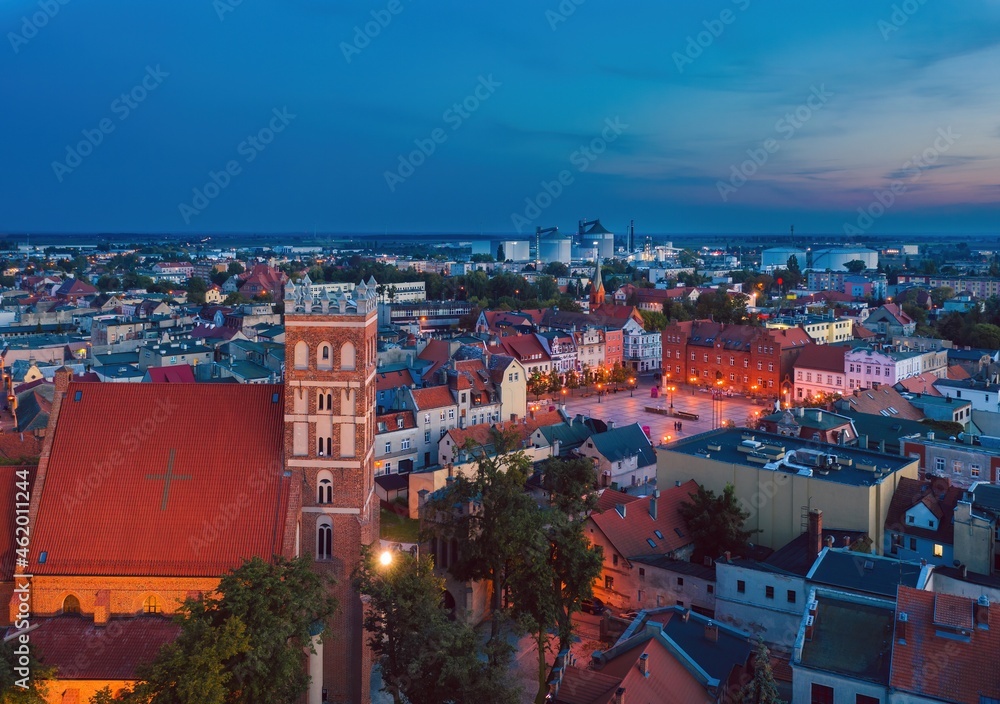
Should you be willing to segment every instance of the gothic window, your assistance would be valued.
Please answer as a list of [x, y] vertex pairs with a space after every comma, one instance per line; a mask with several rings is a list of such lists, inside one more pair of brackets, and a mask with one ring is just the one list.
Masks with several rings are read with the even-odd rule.
[[146, 614], [158, 614], [162, 611], [160, 603], [156, 596], [151, 595], [146, 598], [143, 603], [143, 612]]
[[326, 560], [332, 558], [332, 525], [329, 518], [321, 517], [317, 524], [317, 539], [316, 560]]
[[318, 475], [318, 481], [317, 504], [328, 504], [332, 503], [332, 475], [329, 471], [323, 470]]
[[317, 356], [317, 368], [323, 370], [332, 370], [333, 367], [331, 355], [331, 347], [328, 343], [324, 342], [319, 345]]
[[68, 595], [64, 600], [62, 610], [63, 614], [80, 614], [81, 610], [80, 603], [77, 597], [73, 595]]
[[321, 393], [319, 394], [318, 403], [318, 409], [320, 410], [324, 410], [325, 398], [325, 394]]

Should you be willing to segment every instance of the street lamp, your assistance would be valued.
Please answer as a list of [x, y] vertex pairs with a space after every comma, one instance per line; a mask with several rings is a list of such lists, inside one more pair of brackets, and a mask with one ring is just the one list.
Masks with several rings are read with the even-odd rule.
[[384, 567], [388, 567], [393, 561], [393, 556], [391, 550], [383, 550], [379, 556], [379, 560], [380, 564]]
[[597, 386], [598, 392], [598, 403], [602, 403], [602, 391], [603, 385], [599, 382]]
[[635, 386], [635, 378], [631, 378], [629, 379], [630, 391], [630, 397], [633, 397], [633, 394]]
[[668, 385], [666, 388], [667, 393], [668, 391], [669, 406], [671, 410], [674, 408], [673, 401], [672, 403], [673, 394], [676, 390], [676, 387], [673, 385]]

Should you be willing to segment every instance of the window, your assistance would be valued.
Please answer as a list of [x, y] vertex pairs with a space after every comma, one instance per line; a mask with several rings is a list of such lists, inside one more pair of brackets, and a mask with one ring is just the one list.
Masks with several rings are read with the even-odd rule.
[[706, 585], [706, 590], [708, 594], [714, 594], [714, 585], [710, 584]]
[[803, 378], [803, 372], [800, 370], [796, 372], [796, 376], [797, 380], [801, 381]]
[[916, 538], [911, 537], [909, 541], [909, 548], [912, 552], [917, 550], [917, 543]]
[[62, 609], [62, 613], [67, 614], [80, 614], [81, 610], [80, 603], [77, 597], [73, 595], [68, 595], [64, 600]]
[[445, 411], [441, 410], [439, 413], [439, 421], [444, 421], [446, 417]]
[[760, 361], [758, 361], [757, 364], [757, 368], [758, 370], [762, 370], [763, 368], [763, 363]]
[[773, 372], [774, 370], [774, 364], [770, 362], [768, 364], [768, 370], [769, 372]]
[[429, 443], [430, 441], [430, 432], [429, 430], [424, 432], [424, 443]]
[[772, 586], [766, 586], [765, 589], [765, 597], [768, 599], [773, 599], [774, 597], [774, 587]]
[[796, 603], [796, 592], [793, 590], [787, 590], [786, 594], [787, 602], [791, 604]]
[[455, 418], [455, 410], [453, 409], [449, 409], [448, 412], [448, 419], [450, 420], [454, 420]]
[[391, 453], [391, 441], [387, 442], [385, 442], [384, 449], [385, 453]]
[[356, 349], [352, 342], [345, 342], [341, 348], [340, 368], [343, 370], [354, 370], [356, 365]]
[[307, 369], [309, 352], [307, 343], [300, 341], [296, 343], [294, 350], [294, 365], [296, 369]]
[[976, 478], [980, 477], [981, 470], [981, 466], [976, 463], [970, 463], [970, 473], [972, 477]]
[[741, 594], [745, 593], [746, 589], [746, 584], [744, 580], [738, 580], [737, 583], [737, 592]]
[[682, 577], [678, 577], [676, 578], [677, 586], [683, 586], [684, 584], [684, 580]]
[[963, 469], [963, 462], [959, 460], [953, 460], [953, 474], [960, 474]]
[[614, 580], [613, 576], [605, 576], [605, 589], [609, 590], [613, 590], [614, 586]]
[[943, 557], [943, 546], [940, 544], [935, 544], [933, 550], [934, 557], [940, 558]]
[[327, 504], [332, 503], [332, 476], [329, 472], [324, 470], [319, 476], [317, 494], [317, 504]]
[[143, 612], [146, 614], [157, 614], [161, 613], [161, 606], [157, 597], [151, 595], [146, 598], [143, 603]]
[[639, 567], [639, 576], [640, 578], [644, 578], [645, 576], [645, 572], [644, 568]]
[[406, 450], [410, 449], [411, 443], [411, 439], [409, 438], [405, 438], [401, 440], [401, 448], [402, 450]]
[[612, 562], [613, 566], [617, 566], [619, 561], [619, 557], [617, 553], [613, 553], [612, 558]]
[[722, 363], [722, 359], [721, 355], [717, 355], [716, 358], [716, 364], [720, 364]]
[[319, 519], [317, 527], [317, 543], [316, 560], [332, 559], [332, 525], [329, 518], [324, 517]]
[[944, 472], [945, 468], [945, 459], [940, 457], [935, 458], [935, 466], [936, 470]]
[[425, 412], [424, 417], [424, 424], [429, 426], [430, 422], [430, 414]]
[[404, 424], [404, 420], [403, 417], [398, 417], [397, 420], [397, 429], [402, 428], [403, 428]]
[[749, 360], [748, 358], [744, 358], [743, 363], [744, 368], [748, 368], [749, 366]]
[[812, 683], [811, 686], [811, 704], [834, 704], [834, 689], [828, 686]]
[[880, 700], [879, 698], [861, 694], [857, 694], [856, 697], [855, 704], [880, 704]]

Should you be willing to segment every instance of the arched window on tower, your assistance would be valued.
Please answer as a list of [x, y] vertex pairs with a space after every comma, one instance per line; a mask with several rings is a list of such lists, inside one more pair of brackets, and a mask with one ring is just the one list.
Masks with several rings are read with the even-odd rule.
[[296, 342], [294, 349], [294, 365], [296, 369], [308, 369], [308, 358], [309, 352], [307, 343], [303, 341]]
[[323, 341], [320, 345], [317, 351], [317, 368], [323, 370], [332, 370], [333, 366], [332, 357], [332, 349], [329, 343]]
[[356, 349], [353, 343], [348, 341], [344, 343], [341, 349], [341, 355], [340, 366], [342, 370], [354, 370], [356, 367]]
[[332, 485], [333, 487], [332, 474], [328, 471], [324, 470], [318, 473], [317, 492], [317, 504], [328, 504], [332, 503]]
[[332, 558], [332, 524], [328, 517], [321, 517], [317, 523], [316, 560], [328, 560]]
[[328, 456], [332, 456], [332, 438], [327, 436], [326, 441], [326, 455]]
[[325, 395], [324, 393], [320, 393], [318, 397], [318, 410], [325, 410], [324, 403], [325, 405]]
[[80, 603], [77, 597], [73, 595], [67, 595], [64, 600], [62, 609], [62, 613], [67, 614], [81, 614], [81, 608]]

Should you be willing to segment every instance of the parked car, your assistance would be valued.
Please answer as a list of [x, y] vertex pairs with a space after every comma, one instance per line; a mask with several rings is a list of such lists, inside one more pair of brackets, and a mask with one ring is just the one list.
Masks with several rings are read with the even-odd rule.
[[606, 606], [599, 598], [595, 597], [591, 599], [584, 599], [581, 603], [581, 609], [584, 613], [588, 613], [596, 615], [603, 615], [608, 610]]

